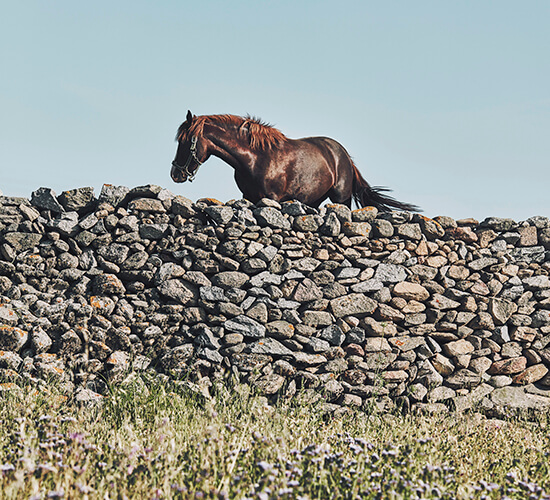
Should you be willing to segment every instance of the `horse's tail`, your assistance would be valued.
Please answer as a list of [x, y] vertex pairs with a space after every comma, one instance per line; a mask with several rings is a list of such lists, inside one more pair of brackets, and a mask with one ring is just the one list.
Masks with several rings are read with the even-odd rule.
[[354, 200], [359, 207], [373, 206], [377, 208], [381, 211], [387, 212], [396, 209], [408, 211], [420, 212], [421, 210], [418, 206], [411, 204], [398, 201], [393, 198], [382, 193], [391, 191], [389, 188], [377, 186], [370, 186], [368, 182], [364, 179], [354, 163], [352, 161], [353, 175], [353, 182], [352, 195]]

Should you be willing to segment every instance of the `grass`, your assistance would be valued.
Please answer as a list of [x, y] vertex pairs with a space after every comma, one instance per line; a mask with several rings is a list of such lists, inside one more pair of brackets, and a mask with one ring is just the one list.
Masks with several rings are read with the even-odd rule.
[[231, 389], [221, 385], [212, 400], [207, 400], [178, 385], [140, 377], [116, 387], [102, 403], [89, 408], [69, 401], [53, 389], [48, 393], [28, 388], [6, 390], [0, 393], [0, 491], [3, 499], [87, 498], [91, 499], [158, 498], [289, 498], [318, 499], [339, 498], [550, 498], [549, 434], [545, 415], [533, 420], [489, 420], [477, 414], [400, 415], [354, 412], [337, 417], [324, 414], [316, 405], [295, 403], [270, 407], [264, 399], [250, 394], [244, 385]]

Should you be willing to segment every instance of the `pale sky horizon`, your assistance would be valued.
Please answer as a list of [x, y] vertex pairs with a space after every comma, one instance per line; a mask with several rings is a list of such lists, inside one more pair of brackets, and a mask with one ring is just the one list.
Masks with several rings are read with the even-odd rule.
[[368, 183], [390, 187], [396, 199], [419, 205], [427, 217], [446, 215], [456, 218], [510, 217], [519, 221], [535, 215], [550, 216], [550, 60], [550, 1], [475, 0], [453, 2], [437, 0], [337, 1], [159, 1], [129, 0], [88, 2], [21, 0], [4, 5], [0, 27], [2, 76], [0, 80], [0, 190], [4, 195], [28, 197], [42, 185], [60, 192], [91, 185], [98, 196], [104, 183], [128, 186], [158, 184], [191, 199], [211, 197], [225, 201], [241, 197], [231, 167], [214, 157], [206, 162], [193, 183], [174, 184], [169, 175], [176, 148], [174, 136], [188, 109], [197, 115], [226, 113], [259, 116], [293, 138], [317, 135], [333, 137], [345, 146]]

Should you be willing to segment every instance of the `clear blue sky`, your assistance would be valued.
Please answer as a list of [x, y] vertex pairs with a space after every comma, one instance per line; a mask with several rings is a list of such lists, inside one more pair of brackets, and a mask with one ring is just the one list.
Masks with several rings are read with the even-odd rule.
[[92, 185], [98, 195], [103, 182], [131, 187], [154, 182], [188, 198], [214, 197], [224, 201], [240, 196], [230, 167], [213, 157], [201, 169], [194, 184], [174, 184], [168, 175], [176, 147], [174, 136], [188, 109], [197, 115], [227, 113], [259, 116], [293, 138], [325, 134], [343, 143], [370, 184], [389, 186], [397, 199], [421, 205], [426, 216], [447, 215], [456, 218], [498, 216], [522, 220], [534, 215], [550, 215], [550, 2], [546, 0], [512, 1], [505, 0], [299, 1], [226, 1], [60, 0], [44, 1], [16, 0], [3, 5], [0, 27], [0, 189], [5, 195], [26, 196], [42, 185], [57, 191]]

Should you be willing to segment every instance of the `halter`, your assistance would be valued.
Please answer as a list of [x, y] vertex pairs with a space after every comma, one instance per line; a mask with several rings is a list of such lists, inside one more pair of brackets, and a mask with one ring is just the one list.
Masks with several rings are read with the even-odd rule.
[[[184, 166], [179, 165], [175, 160], [172, 162], [172, 166], [181, 173], [185, 174], [190, 182], [194, 180], [199, 168], [203, 163], [198, 159], [197, 154], [197, 137], [194, 135], [191, 139], [190, 153]], [[196, 169], [192, 172], [188, 169], [193, 159], [197, 164]]]

